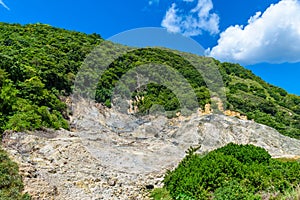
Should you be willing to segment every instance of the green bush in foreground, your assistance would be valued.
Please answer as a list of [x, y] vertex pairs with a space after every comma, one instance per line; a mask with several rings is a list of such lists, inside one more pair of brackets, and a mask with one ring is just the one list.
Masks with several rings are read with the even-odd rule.
[[196, 149], [190, 149], [187, 156], [185, 157], [174, 171], [167, 172], [164, 181], [164, 185], [165, 193], [169, 193], [172, 199], [226, 199], [230, 200], [241, 199], [250, 199], [248, 200], [262, 199], [262, 195], [266, 195], [273, 199], [280, 199], [285, 194], [294, 190], [300, 183], [300, 162], [284, 162], [274, 159], [262, 148], [251, 145], [239, 145], [230, 143], [226, 146], [213, 151], [204, 156], [195, 154]]
[[21, 177], [18, 173], [18, 168], [16, 163], [12, 162], [4, 151], [0, 149], [0, 199], [3, 200], [29, 200], [30, 196], [26, 194], [22, 195], [23, 186]]

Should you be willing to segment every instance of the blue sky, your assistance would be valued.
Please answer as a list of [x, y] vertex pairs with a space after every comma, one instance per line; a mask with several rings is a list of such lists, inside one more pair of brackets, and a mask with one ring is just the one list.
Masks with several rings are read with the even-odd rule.
[[147, 27], [163, 27], [170, 32], [183, 34], [194, 39], [206, 49], [206, 54], [222, 61], [228, 61], [241, 64], [254, 72], [268, 82], [284, 88], [289, 92], [300, 95], [300, 85], [298, 81], [300, 73], [300, 0], [253, 0], [249, 1], [231, 0], [132, 0], [119, 0], [101, 1], [91, 0], [83, 1], [59, 0], [46, 1], [30, 0], [26, 1], [16, 0], [0, 0], [0, 21], [4, 22], [25, 24], [40, 22], [67, 29], [90, 33], [98, 33], [105, 39], [121, 32], [136, 28]]

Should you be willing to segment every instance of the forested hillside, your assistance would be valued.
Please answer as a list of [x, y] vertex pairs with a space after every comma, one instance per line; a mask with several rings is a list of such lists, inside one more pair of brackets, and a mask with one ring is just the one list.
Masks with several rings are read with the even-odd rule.
[[[38, 129], [42, 127], [63, 128], [68, 129], [66, 105], [60, 101], [61, 97], [71, 95], [73, 83], [77, 72], [85, 58], [93, 49], [103, 41], [99, 35], [95, 34], [90, 35], [51, 27], [47, 25], [37, 24], [23, 26], [16, 24], [7, 24], [1, 23], [0, 28], [0, 84], [1, 88], [0, 99], [1, 112], [0, 119], [1, 131], [10, 129], [18, 131], [28, 129]], [[259, 123], [273, 127], [283, 134], [291, 137], [300, 138], [300, 97], [289, 94], [283, 89], [268, 84], [238, 64], [224, 63], [214, 60], [223, 78], [227, 97], [226, 108], [243, 114]], [[177, 70], [189, 82], [196, 94], [200, 108], [207, 103], [211, 102], [209, 92], [202, 77], [190, 63], [172, 51], [161, 49], [146, 48], [134, 50], [115, 60], [109, 67], [100, 80], [96, 94], [96, 100], [110, 107], [110, 97], [114, 87], [123, 74], [136, 66], [153, 62], [167, 65]], [[140, 112], [147, 112], [153, 104], [161, 104], [166, 111], [176, 112], [181, 109], [177, 98], [171, 90], [163, 86], [150, 83], [147, 87], [139, 88], [133, 95], [140, 95], [145, 98], [138, 103]], [[188, 55], [198, 62], [209, 65], [206, 58], [193, 55]]]
[[51, 27], [47, 25], [37, 24], [23, 26], [16, 24], [8, 24], [0, 23], [0, 85], [1, 89], [0, 98], [0, 131], [8, 129], [19, 131], [30, 129], [38, 129], [42, 127], [60, 128], [60, 127], [68, 129], [66, 108], [65, 104], [60, 101], [60, 97], [70, 95], [73, 82], [72, 82], [78, 70], [87, 54], [102, 40], [98, 34], [88, 35]]
[[[20, 131], [41, 129], [44, 127], [57, 129], [61, 128], [69, 129], [67, 106], [62, 100], [72, 94], [75, 79], [85, 59], [103, 40], [98, 34], [86, 34], [55, 28], [48, 25], [40, 24], [25, 25], [0, 23], [0, 135], [6, 130]], [[231, 152], [241, 152], [246, 159], [251, 159], [250, 166], [237, 158], [241, 155], [228, 154], [226, 148], [213, 152], [202, 158], [194, 154], [193, 149], [175, 171], [169, 173], [165, 178], [166, 189], [173, 198], [187, 197], [199, 198], [203, 195], [210, 198], [213, 192], [216, 198], [222, 199], [226, 191], [248, 195], [254, 198], [250, 193], [266, 192], [259, 187], [263, 186], [274, 193], [278, 191], [283, 192], [287, 189], [296, 187], [298, 180], [299, 164], [283, 164], [270, 159], [270, 155], [260, 149], [248, 145], [248, 151], [235, 147], [228, 147]], [[278, 87], [272, 86], [238, 64], [222, 63], [216, 60], [185, 53], [191, 60], [209, 68], [215, 66], [222, 77], [225, 88], [226, 98], [223, 106], [227, 109], [238, 112], [257, 122], [274, 128], [284, 135], [300, 139], [300, 97], [290, 94]], [[214, 102], [210, 99], [211, 95], [203, 78], [190, 62], [186, 60], [175, 51], [161, 48], [147, 48], [137, 49], [121, 46], [132, 51], [114, 60], [102, 75], [95, 93], [97, 101], [109, 107], [111, 106], [111, 96], [120, 78], [129, 71], [140, 65], [146, 65], [151, 67], [153, 63], [167, 65], [179, 72], [189, 84], [196, 95], [198, 107], [204, 108], [205, 104]], [[133, 99], [137, 96], [144, 97], [135, 102], [140, 114], [149, 113], [149, 109], [156, 104], [161, 105], [168, 113], [168, 117], [176, 117], [176, 112], [181, 111], [179, 99], [170, 88], [154, 83], [137, 87], [131, 95]], [[17, 165], [11, 162], [6, 154], [0, 149], [0, 198], [8, 199], [12, 197], [16, 199], [29, 199], [29, 196], [19, 194], [23, 188], [20, 176], [17, 175]], [[217, 176], [212, 180], [198, 175], [203, 173], [193, 169], [203, 165], [209, 169], [215, 169], [209, 165], [211, 160], [224, 162], [231, 169], [237, 170], [230, 175], [242, 177], [251, 171], [245, 182], [235, 178], [223, 176], [223, 166], [219, 165], [221, 175], [211, 172], [209, 176]], [[195, 171], [194, 176], [186, 176], [185, 183], [178, 185], [176, 180], [188, 171], [185, 169]], [[113, 52], [109, 49], [96, 49], [96, 51], [106, 52], [107, 59]], [[196, 178], [208, 180], [202, 185], [198, 185], [193, 182]], [[262, 162], [254, 160], [252, 154], [264, 160]], [[185, 106], [193, 108], [192, 102], [187, 101]], [[86, 75], [91, 77], [95, 75], [92, 69]], [[270, 166], [275, 166], [277, 170], [271, 173]], [[282, 177], [282, 172], [290, 173], [287, 177]], [[189, 189], [194, 187], [201, 187], [189, 192]], [[186, 168], [186, 163], [191, 163], [190, 168]], [[268, 179], [267, 175], [271, 175], [272, 179]], [[265, 177], [261, 181], [258, 177]], [[271, 186], [270, 181], [275, 181]], [[158, 69], [155, 73], [161, 73]], [[281, 182], [288, 179], [289, 182]], [[231, 159], [229, 164], [227, 159]], [[221, 184], [223, 188], [219, 189]]]
[[[246, 116], [250, 119], [254, 119], [256, 122], [270, 126], [276, 129], [283, 134], [291, 137], [300, 138], [300, 97], [295, 95], [289, 94], [284, 90], [278, 87], [268, 84], [260, 78], [256, 76], [250, 71], [237, 64], [227, 63], [222, 63], [214, 59], [212, 64], [210, 59], [190, 54], [187, 54], [193, 61], [205, 65], [208, 69], [216, 65], [222, 76], [224, 84], [226, 88], [226, 109], [237, 111]], [[211, 103], [210, 94], [205, 82], [197, 70], [187, 61], [173, 51], [160, 49], [147, 48], [134, 50], [114, 61], [102, 76], [98, 85], [98, 89], [96, 95], [97, 100], [104, 103], [109, 106], [112, 93], [115, 85], [122, 76], [129, 70], [142, 64], [146, 64], [157, 63], [170, 66], [180, 72], [192, 87], [198, 100], [199, 106], [203, 108], [206, 103]], [[131, 95], [136, 96], [144, 96], [142, 101], [137, 102], [140, 112], [147, 112], [153, 104], [159, 104], [163, 106], [165, 110], [171, 112], [170, 117], [175, 116], [175, 112], [180, 111], [180, 105], [176, 96], [166, 87], [152, 83], [146, 87], [140, 88]]]

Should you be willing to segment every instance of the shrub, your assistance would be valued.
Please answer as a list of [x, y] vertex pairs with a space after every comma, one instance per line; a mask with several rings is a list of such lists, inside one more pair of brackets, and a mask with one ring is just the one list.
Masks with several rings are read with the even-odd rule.
[[4, 151], [0, 149], [0, 199], [3, 200], [12, 200], [10, 199], [19, 200], [27, 200], [31, 197], [27, 194], [22, 194], [23, 186], [21, 177], [18, 173], [18, 168], [16, 163], [12, 162]]
[[266, 193], [276, 197], [276, 196], [284, 193], [296, 187], [300, 181], [300, 163], [296, 162], [282, 162], [278, 160], [272, 159], [268, 152], [261, 148], [250, 145], [239, 145], [230, 143], [226, 146], [213, 151], [204, 156], [197, 155], [194, 148], [189, 149], [187, 156], [182, 160], [176, 169], [172, 171], [168, 171], [164, 179], [164, 188], [169, 192], [173, 199], [209, 199], [213, 198], [220, 199], [261, 199], [260, 194]]
[[233, 180], [225, 184], [221, 187], [217, 189], [216, 190], [214, 193], [214, 199], [217, 200], [259, 200], [261, 199], [261, 197], [252, 193], [249, 192], [246, 187], [242, 185], [237, 181]]
[[216, 152], [219, 152], [224, 154], [225, 155], [231, 155], [238, 160], [243, 163], [248, 163], [250, 164], [254, 162], [260, 163], [269, 162], [269, 161], [271, 157], [268, 152], [264, 149], [260, 147], [258, 147], [251, 145], [240, 145], [232, 143], [230, 143], [224, 147], [217, 149]]

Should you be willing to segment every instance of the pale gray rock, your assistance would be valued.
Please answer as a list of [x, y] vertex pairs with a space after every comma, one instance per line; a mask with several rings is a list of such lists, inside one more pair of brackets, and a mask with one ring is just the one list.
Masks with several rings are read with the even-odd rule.
[[163, 116], [153, 116], [137, 117], [120, 113], [111, 109], [100, 110], [92, 103], [82, 102], [74, 111], [71, 124], [77, 129], [73, 132], [63, 130], [55, 131], [47, 130], [30, 133], [20, 133], [6, 132], [3, 139], [3, 146], [9, 153], [12, 159], [19, 163], [20, 169], [25, 185], [25, 191], [30, 193], [34, 199], [70, 199], [74, 200], [91, 199], [147, 199], [147, 188], [162, 187], [163, 176], [167, 169], [173, 169], [185, 155], [185, 151], [191, 146], [201, 146], [197, 153], [204, 153], [223, 146], [231, 142], [242, 144], [251, 144], [265, 148], [273, 157], [300, 157], [300, 141], [282, 135], [272, 128], [256, 123], [222, 115], [209, 115], [201, 116], [194, 114], [188, 117], [182, 117], [175, 119], [168, 119]]

